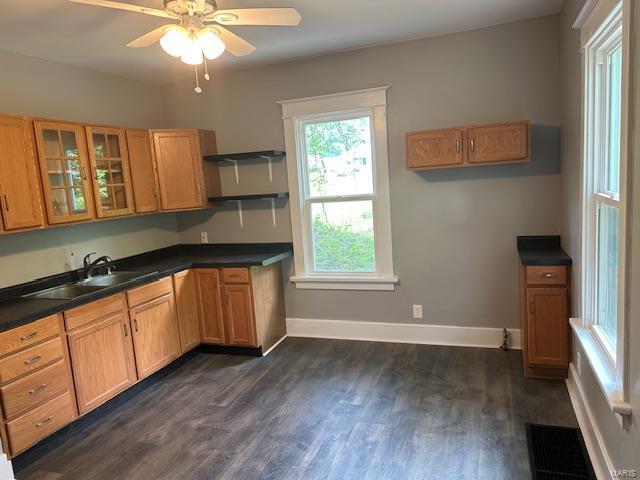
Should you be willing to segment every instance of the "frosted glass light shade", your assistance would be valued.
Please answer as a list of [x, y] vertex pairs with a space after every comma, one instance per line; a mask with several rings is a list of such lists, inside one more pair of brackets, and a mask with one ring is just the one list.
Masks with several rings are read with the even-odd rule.
[[203, 53], [201, 48], [198, 43], [195, 39], [189, 39], [188, 43], [186, 47], [183, 51], [181, 57], [181, 61], [186, 64], [193, 65], [198, 65], [203, 63]]
[[219, 37], [209, 30], [204, 28], [197, 33], [197, 42], [207, 59], [212, 60], [219, 57], [225, 51], [226, 47]]
[[169, 29], [160, 40], [161, 47], [165, 52], [174, 57], [181, 57], [190, 42], [189, 35], [187, 31], [183, 26], [176, 25], [169, 28]]

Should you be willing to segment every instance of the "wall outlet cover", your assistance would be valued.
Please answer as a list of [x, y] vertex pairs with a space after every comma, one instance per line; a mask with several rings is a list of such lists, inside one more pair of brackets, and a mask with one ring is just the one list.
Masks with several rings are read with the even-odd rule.
[[423, 318], [423, 314], [422, 305], [418, 305], [414, 304], [413, 307], [413, 318], [416, 319], [421, 319]]
[[201, 232], [201, 243], [203, 244], [207, 244], [208, 242], [208, 233], [206, 232]]

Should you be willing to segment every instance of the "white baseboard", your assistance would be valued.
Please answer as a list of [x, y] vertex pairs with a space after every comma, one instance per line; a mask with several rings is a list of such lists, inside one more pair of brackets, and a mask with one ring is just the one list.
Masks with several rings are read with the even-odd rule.
[[[420, 324], [394, 323], [315, 319], [287, 318], [287, 335], [291, 337], [307, 337], [401, 343], [439, 345], [492, 348], [498, 348], [502, 342], [502, 328], [486, 328]], [[519, 329], [508, 329], [510, 337], [510, 347], [514, 349], [521, 349], [521, 333]]]
[[15, 480], [14, 474], [11, 463], [6, 454], [0, 454], [0, 480]]
[[271, 352], [282, 342], [287, 338], [287, 337], [286, 333], [282, 338], [277, 341], [274, 345], [270, 347], [267, 351], [263, 352], [262, 356], [264, 357], [268, 355]]
[[579, 377], [576, 371], [573, 363], [570, 363], [569, 374], [566, 383], [572, 404], [596, 475], [599, 480], [611, 480], [612, 476], [611, 473], [615, 468], [608, 453], [597, 424], [595, 421]]

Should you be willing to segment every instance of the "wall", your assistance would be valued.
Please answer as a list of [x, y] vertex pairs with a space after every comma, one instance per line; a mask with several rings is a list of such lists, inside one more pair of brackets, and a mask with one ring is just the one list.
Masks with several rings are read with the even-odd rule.
[[[612, 463], [611, 467], [618, 469], [635, 469], [640, 473], [640, 460], [637, 455], [640, 442], [640, 427], [638, 423], [640, 408], [640, 325], [637, 320], [640, 316], [640, 261], [640, 195], [636, 193], [633, 202], [631, 261], [631, 279], [630, 292], [635, 292], [631, 297], [629, 314], [631, 319], [628, 335], [630, 400], [634, 413], [628, 426], [624, 429], [612, 413], [578, 342], [574, 340], [573, 363], [577, 364], [577, 353], [582, 353], [582, 368], [578, 379], [584, 393], [583, 400], [590, 411], [592, 426], [601, 436], [601, 447], [606, 451]], [[564, 247], [574, 259], [574, 317], [580, 317], [580, 236], [581, 174], [580, 170], [581, 94], [581, 64], [579, 48], [579, 31], [571, 28], [584, 0], [567, 0], [561, 16], [561, 49], [563, 89], [562, 137], [563, 233]], [[640, 192], [640, 169], [637, 164], [632, 176], [633, 191]], [[640, 118], [639, 103], [637, 99], [631, 115], [637, 126]], [[636, 38], [636, 66], [639, 61], [640, 46]], [[636, 10], [636, 28], [640, 24], [640, 9]], [[640, 150], [640, 139], [636, 131], [636, 152]], [[640, 78], [636, 78], [636, 91], [640, 91]], [[636, 153], [634, 159], [636, 164], [638, 157]]]
[[[138, 127], [163, 126], [164, 114], [160, 87], [141, 83], [64, 65], [0, 51], [0, 113], [24, 114], [59, 119]], [[117, 258], [177, 243], [178, 239], [175, 215], [171, 214], [56, 228], [45, 231], [0, 236], [0, 288], [80, 266], [85, 253], [95, 251]]]
[[[529, 119], [538, 126], [560, 125], [558, 17], [548, 17], [456, 34], [336, 54], [262, 68], [215, 75], [203, 94], [195, 95], [189, 82], [169, 86], [165, 89], [169, 119], [173, 124], [216, 129], [220, 151], [227, 152], [275, 148], [284, 146], [282, 111], [275, 101], [387, 85], [391, 86], [388, 97], [391, 205], [395, 270], [401, 281], [395, 292], [368, 292], [297, 290], [289, 283], [286, 293], [287, 317], [307, 318], [411, 322], [411, 304], [424, 304], [424, 323], [471, 326], [519, 328], [518, 289], [518, 265], [515, 243], [515, 235], [560, 233], [560, 182], [556, 129], [544, 127], [537, 128], [534, 144], [535, 158], [531, 164], [435, 172], [419, 174], [404, 170], [404, 133], [409, 131], [506, 120]], [[182, 242], [199, 242], [199, 231], [208, 231], [210, 241], [238, 242], [251, 240], [274, 241], [291, 239], [287, 207], [278, 210], [277, 227], [271, 227], [269, 210], [262, 209], [245, 216], [245, 230], [239, 228], [237, 214], [231, 205], [227, 212], [181, 216], [178, 223]], [[265, 165], [255, 165], [242, 172], [240, 184], [236, 186], [232, 166], [223, 167], [224, 191], [265, 191], [286, 186], [286, 173], [283, 161], [277, 165], [275, 185], [268, 184]]]

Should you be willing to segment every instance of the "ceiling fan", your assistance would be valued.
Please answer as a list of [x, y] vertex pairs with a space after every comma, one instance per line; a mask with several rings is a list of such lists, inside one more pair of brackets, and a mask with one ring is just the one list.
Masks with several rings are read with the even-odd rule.
[[[295, 8], [256, 8], [219, 10], [215, 0], [163, 0], [164, 9], [162, 10], [108, 0], [70, 0], [71, 2], [117, 9], [171, 19], [178, 21], [157, 28], [128, 43], [127, 47], [137, 48], [149, 46], [159, 41], [163, 50], [171, 56], [180, 58], [183, 63], [196, 66], [196, 92], [200, 94], [201, 90], [197, 82], [197, 66], [204, 62], [206, 71], [206, 59], [212, 60], [219, 57], [225, 50], [237, 57], [251, 54], [256, 49], [253, 45], [225, 28], [221, 25], [297, 26], [302, 18]], [[209, 75], [205, 72], [205, 78], [209, 80]]]

